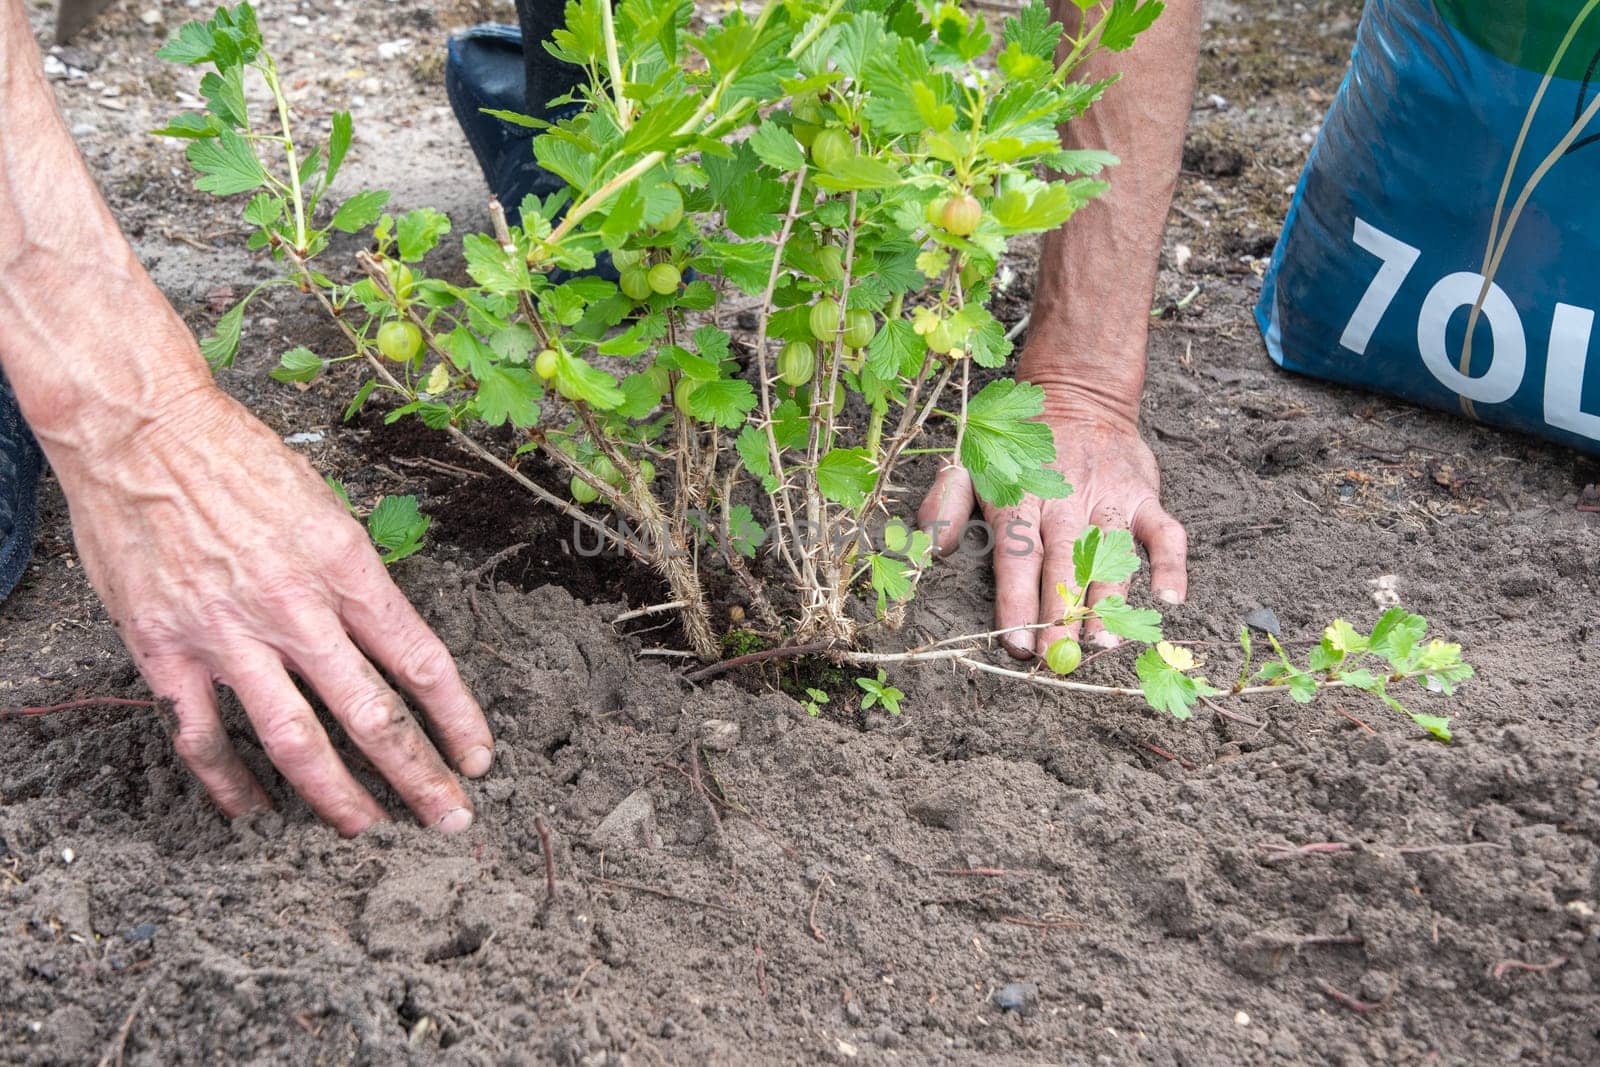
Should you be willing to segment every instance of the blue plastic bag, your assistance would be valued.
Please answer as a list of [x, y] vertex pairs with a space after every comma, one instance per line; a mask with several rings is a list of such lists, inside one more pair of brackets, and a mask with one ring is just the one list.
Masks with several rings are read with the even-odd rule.
[[1265, 280], [1256, 315], [1272, 359], [1289, 370], [1378, 391], [1600, 452], [1600, 341], [1594, 323], [1600, 304], [1600, 0], [1370, 0], [1362, 16], [1351, 66], [1307, 162]]

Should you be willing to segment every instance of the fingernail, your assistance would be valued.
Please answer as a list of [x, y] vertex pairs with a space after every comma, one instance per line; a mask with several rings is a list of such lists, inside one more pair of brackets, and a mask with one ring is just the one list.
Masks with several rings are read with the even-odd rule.
[[1122, 643], [1122, 639], [1116, 635], [1106, 631], [1102, 631], [1093, 635], [1091, 642], [1099, 648], [1107, 649], [1116, 648]]
[[455, 834], [465, 831], [472, 825], [473, 815], [471, 811], [465, 808], [454, 808], [449, 811], [434, 824], [434, 829], [445, 834]]
[[1167, 604], [1176, 605], [1183, 603], [1183, 597], [1174, 589], [1167, 588], [1157, 591], [1157, 598]]
[[1014, 658], [1023, 659], [1030, 659], [1034, 654], [1034, 642], [1032, 633], [1023, 633], [1005, 638], [1004, 643], [1008, 651]]
[[467, 751], [462, 757], [459, 763], [460, 772], [469, 777], [480, 777], [489, 771], [493, 762], [493, 754], [489, 748], [482, 746], [475, 746]]

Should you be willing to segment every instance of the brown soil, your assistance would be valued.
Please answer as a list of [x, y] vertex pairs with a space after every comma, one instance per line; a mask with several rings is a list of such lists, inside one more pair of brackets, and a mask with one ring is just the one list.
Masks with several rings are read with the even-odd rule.
[[[411, 490], [440, 521], [432, 547], [397, 572], [456, 655], [501, 739], [496, 771], [472, 788], [480, 819], [466, 837], [448, 840], [399, 823], [341, 841], [288, 795], [274, 814], [226, 823], [211, 809], [148, 712], [97, 709], [0, 723], [0, 1061], [9, 1063], [392, 1062], [551, 1063], [1596, 1063], [1600, 950], [1600, 758], [1595, 754], [1598, 518], [1574, 508], [1597, 463], [1537, 442], [1281, 374], [1268, 364], [1247, 315], [1309, 133], [1338, 83], [1356, 3], [1214, 3], [1187, 169], [1170, 233], [1144, 420], [1166, 475], [1168, 504], [1192, 531], [1191, 599], [1169, 628], [1193, 639], [1229, 639], [1246, 611], [1270, 606], [1290, 639], [1310, 636], [1330, 617], [1373, 618], [1370, 582], [1384, 574], [1481, 668], [1455, 706], [1458, 741], [1445, 747], [1377, 707], [1270, 703], [1248, 705], [1262, 729], [1203, 714], [1183, 725], [1120, 703], [1061, 699], [962, 673], [894, 671], [908, 710], [851, 723], [811, 719], [767, 677], [695, 688], [638, 649], [672, 643], [671, 633], [608, 620], [659, 595], [641, 575], [563, 554], [559, 529], [476, 476], [400, 463], [420, 457], [473, 468], [415, 428], [338, 420], [353, 381], [340, 374], [299, 394], [265, 379], [278, 350], [321, 337], [314, 315], [291, 298], [263, 304], [246, 322], [247, 351], [224, 381], [283, 433], [323, 432], [309, 452], [360, 501]], [[360, 176], [384, 175], [401, 200], [447, 208], [461, 230], [485, 223], [469, 161], [432, 80], [442, 30], [499, 9], [397, 4], [318, 11], [304, 27], [274, 7], [265, 16], [312, 114], [357, 91]], [[231, 218], [171, 175], [176, 151], [142, 140], [177, 82], [148, 57], [159, 35], [123, 5], [80, 42], [104, 88], [63, 80], [60, 97], [114, 206], [178, 306], [200, 330], [215, 320], [208, 289], [244, 286], [260, 269], [231, 250]], [[51, 486], [39, 556], [23, 589], [0, 609], [0, 703], [147, 695], [75, 564], [64, 506]], [[945, 634], [982, 629], [990, 611], [988, 562], [969, 554], [940, 565], [917, 600], [911, 630]], [[464, 572], [507, 544], [534, 542], [469, 596]], [[1089, 677], [1124, 678], [1132, 665], [1118, 652], [1086, 667]], [[265, 782], [274, 779], [232, 708], [240, 746]], [[548, 895], [538, 819], [553, 832], [554, 897]], [[1011, 1012], [995, 1000], [1011, 982], [1037, 987]], [[417, 39], [409, 55], [381, 61], [378, 41]], [[205, 251], [174, 239], [180, 217]]]

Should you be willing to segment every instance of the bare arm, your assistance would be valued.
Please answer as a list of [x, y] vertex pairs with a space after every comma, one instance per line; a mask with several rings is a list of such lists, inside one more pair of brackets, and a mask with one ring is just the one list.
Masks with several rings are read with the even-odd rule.
[[[1069, 146], [1110, 150], [1122, 161], [1110, 174], [1111, 190], [1045, 239], [1030, 326], [1017, 375], [1046, 389], [1045, 419], [1056, 431], [1057, 465], [1075, 492], [1064, 502], [1027, 498], [1014, 509], [984, 509], [995, 533], [996, 621], [1000, 628], [1058, 619], [1063, 607], [1055, 586], [1072, 583], [1071, 543], [1088, 524], [1129, 528], [1150, 554], [1152, 591], [1165, 602], [1180, 603], [1187, 594], [1185, 533], [1159, 502], [1159, 469], [1137, 429], [1150, 313], [1165, 221], [1173, 193], [1194, 86], [1200, 19], [1200, 0], [1169, 0], [1165, 12], [1128, 53], [1096, 55], [1087, 66], [1086, 77], [1123, 76], [1087, 114], [1066, 128]], [[949, 551], [974, 502], [967, 473], [953, 466], [941, 473], [918, 516]], [[1056, 638], [1075, 634], [1077, 627], [1011, 635], [1006, 642], [1018, 657], [1042, 651]], [[1057, 17], [1078, 17], [1068, 0], [1056, 0]], [[1089, 589], [1090, 603], [1126, 586]], [[1104, 645], [1117, 640], [1091, 624], [1091, 636]]]
[[426, 824], [455, 831], [471, 825], [471, 804], [423, 730], [377, 670], [385, 668], [426, 711], [441, 748], [462, 773], [483, 774], [491, 764], [491, 734], [445, 649], [392, 583], [364, 533], [306, 462], [214, 385], [190, 332], [139, 264], [103, 202], [56, 109], [20, 0], [0, 0], [0, 362], [64, 489], [84, 567], [153, 693], [174, 703], [176, 749], [229, 816], [267, 804], [267, 796], [233, 748], [218, 712], [213, 684], [220, 681], [237, 692], [271, 761], [317, 813], [344, 833], [356, 833], [384, 813], [346, 768], [289, 672], [311, 683], [346, 731]]

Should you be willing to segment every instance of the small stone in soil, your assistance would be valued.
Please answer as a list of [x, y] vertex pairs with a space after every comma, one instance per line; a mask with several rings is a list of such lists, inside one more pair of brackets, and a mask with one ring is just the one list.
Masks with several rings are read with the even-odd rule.
[[157, 926], [150, 922], [143, 922], [126, 931], [124, 935], [125, 940], [132, 943], [152, 941], [157, 932]]
[[701, 725], [701, 743], [705, 749], [717, 752], [728, 752], [739, 742], [741, 727], [737, 722], [720, 719], [707, 719]]
[[1281, 625], [1273, 609], [1262, 607], [1249, 612], [1244, 618], [1244, 623], [1251, 628], [1263, 633], [1269, 634], [1275, 637], [1281, 636]]
[[1013, 1011], [1023, 1016], [1031, 1016], [1037, 1007], [1038, 997], [1038, 985], [1032, 982], [1014, 982], [1006, 985], [993, 994], [992, 1001], [1003, 1011]]

